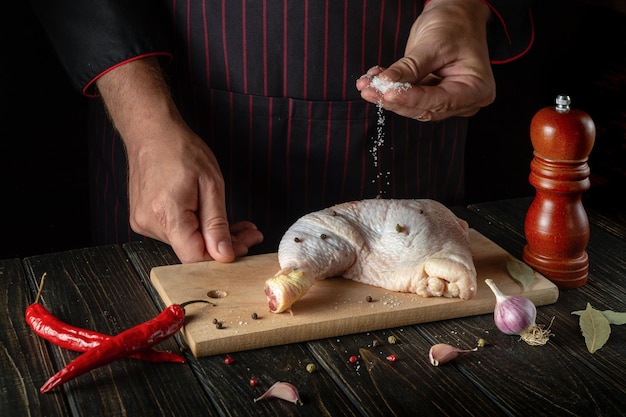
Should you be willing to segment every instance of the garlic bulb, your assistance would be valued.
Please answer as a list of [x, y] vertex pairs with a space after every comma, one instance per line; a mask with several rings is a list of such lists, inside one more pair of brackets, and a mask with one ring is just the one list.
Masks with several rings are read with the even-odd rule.
[[502, 293], [491, 279], [486, 279], [485, 281], [496, 297], [496, 304], [494, 310], [494, 321], [499, 330], [506, 334], [512, 335], [521, 333], [535, 324], [536, 314], [536, 308], [532, 301], [525, 297], [519, 296], [507, 296]]
[[504, 333], [510, 335], [520, 335], [523, 340], [532, 345], [542, 345], [546, 343], [550, 335], [550, 331], [536, 324], [536, 319], [537, 311], [533, 302], [528, 298], [521, 296], [507, 296], [502, 293], [491, 279], [484, 280], [496, 297], [496, 304], [494, 310], [494, 320], [497, 328]]

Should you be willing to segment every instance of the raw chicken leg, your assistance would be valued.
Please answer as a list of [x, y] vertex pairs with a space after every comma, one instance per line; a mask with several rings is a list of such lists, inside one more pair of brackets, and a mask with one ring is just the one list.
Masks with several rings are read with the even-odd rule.
[[278, 313], [289, 310], [293, 304], [307, 292], [316, 280], [339, 276], [393, 291], [414, 293], [425, 297], [434, 296], [457, 297], [464, 299], [471, 299], [476, 293], [476, 272], [470, 247], [467, 222], [456, 217], [445, 205], [433, 200], [404, 200], [372, 199], [340, 204], [323, 210], [307, 214], [296, 221], [287, 231], [279, 244], [278, 257], [281, 270], [273, 277], [266, 281], [265, 288], [270, 311]]

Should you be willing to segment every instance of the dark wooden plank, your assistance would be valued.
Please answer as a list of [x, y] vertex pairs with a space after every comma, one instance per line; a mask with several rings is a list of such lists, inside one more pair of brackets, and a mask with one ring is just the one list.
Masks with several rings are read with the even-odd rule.
[[33, 334], [24, 319], [24, 311], [34, 298], [29, 291], [26, 276], [19, 259], [0, 260], [0, 339], [1, 343], [0, 358], [0, 415], [4, 417], [43, 416], [65, 416], [70, 415], [64, 395], [50, 396], [41, 396], [38, 391], [39, 383], [53, 371], [49, 355], [45, 343]]
[[[350, 396], [359, 399], [362, 414], [376, 416], [443, 415], [450, 416], [487, 415], [499, 415], [499, 410], [489, 398], [481, 391], [480, 384], [473, 384], [450, 363], [436, 368], [429, 363], [428, 355], [431, 345], [411, 326], [407, 327], [372, 332], [308, 342], [309, 349], [315, 354], [319, 362], [333, 377], [338, 386], [342, 387]], [[462, 343], [464, 349], [476, 347], [476, 339]], [[479, 358], [466, 355], [459, 362], [476, 360]], [[397, 355], [397, 360], [393, 363], [386, 358], [391, 355]], [[356, 356], [357, 361], [353, 363], [349, 360], [351, 356]], [[389, 336], [395, 337], [395, 343], [389, 343]]]
[[[30, 284], [33, 289], [43, 273], [47, 273], [43, 294], [43, 303], [46, 308], [65, 322], [109, 334], [114, 334], [150, 319], [159, 313], [122, 250], [119, 246], [104, 246], [96, 248], [76, 250], [26, 258], [24, 262], [30, 277]], [[165, 415], [217, 415], [196, 379], [188, 364], [163, 363], [148, 363], [130, 359], [124, 359], [82, 375], [44, 396], [54, 398], [67, 395], [69, 404], [74, 414], [83, 416], [142, 415], [158, 416]], [[58, 370], [78, 355], [49, 344], [54, 364], [54, 370]], [[157, 346], [161, 349], [177, 351], [178, 347], [172, 339]], [[39, 388], [52, 373], [32, 381], [35, 387]]]
[[[626, 227], [623, 225], [626, 224], [626, 213], [622, 212], [620, 214], [622, 219], [620, 224], [615, 221], [615, 219], [601, 212], [597, 211], [597, 209], [590, 209], [588, 207], [586, 211], [590, 221], [597, 227], [599, 227], [613, 234], [622, 239], [626, 239]], [[614, 217], [618, 215], [615, 213]]]
[[[579, 338], [573, 341], [568, 339], [559, 325], [553, 325], [556, 335], [544, 346], [530, 346], [515, 336], [504, 335], [496, 329], [491, 316], [479, 316], [467, 319], [436, 322], [423, 325], [418, 330], [434, 342], [449, 339], [453, 342], [458, 334], [471, 339], [481, 334], [490, 344], [486, 347], [468, 355], [474, 360], [466, 360], [454, 364], [469, 381], [480, 385], [490, 398], [501, 406], [503, 413], [522, 416], [527, 415], [604, 415], [608, 416], [617, 415], [623, 410], [626, 388], [622, 378], [615, 380], [597, 372], [599, 368], [592, 369], [579, 357], [584, 354], [584, 342]], [[549, 323], [550, 317], [543, 311], [539, 314], [538, 322]], [[611, 356], [608, 350], [595, 353], [600, 356]], [[577, 357], [571, 354], [572, 349], [578, 349], [581, 353]], [[623, 361], [613, 367], [624, 369]], [[587, 353], [590, 360], [596, 359]], [[566, 350], [563, 345], [571, 345]]]
[[[270, 415], [288, 415], [311, 416], [323, 415], [340, 416], [359, 416], [357, 400], [347, 397], [333, 382], [332, 378], [322, 370], [311, 374], [306, 371], [307, 364], [316, 363], [315, 358], [303, 344], [291, 344], [277, 347], [238, 352], [228, 355], [215, 355], [198, 359], [187, 353], [188, 359], [203, 387], [220, 413], [227, 416]], [[134, 242], [123, 246], [136, 269], [157, 303], [162, 305], [162, 301], [148, 279], [152, 267], [179, 262], [168, 246], [156, 241], [148, 240], [144, 242]], [[277, 399], [254, 402], [254, 398], [259, 396], [276, 381], [288, 381], [298, 388], [304, 405], [300, 407], [282, 400]], [[255, 378], [259, 381], [256, 387], [250, 387], [250, 378]], [[226, 365], [223, 360], [229, 355], [233, 360], [232, 364]], [[184, 343], [182, 339], [176, 338], [180, 343]]]
[[[626, 367], [626, 329], [622, 326], [612, 326], [612, 334], [606, 345], [594, 354], [588, 352], [578, 324], [578, 316], [572, 315], [572, 311], [584, 309], [588, 301], [599, 310], [612, 309], [616, 311], [626, 311], [624, 302], [626, 298], [623, 282], [618, 277], [626, 276], [626, 253], [624, 241], [606, 229], [599, 227], [592, 221], [590, 242], [588, 249], [591, 264], [589, 281], [585, 286], [574, 290], [561, 290], [559, 300], [553, 305], [540, 307], [538, 322], [548, 323], [554, 317], [552, 328], [555, 334], [548, 346], [528, 349], [521, 342], [522, 351], [517, 343], [511, 348], [513, 353], [502, 360], [512, 369], [512, 373], [523, 372], [525, 364], [542, 364], [537, 370], [546, 375], [551, 394], [566, 412], [574, 414], [614, 415], [625, 406], [626, 385], [623, 376], [623, 371]], [[525, 241], [522, 228], [528, 201], [510, 201], [485, 203], [470, 207], [477, 217], [468, 216], [472, 226], [513, 253], [521, 254]], [[440, 328], [444, 323], [423, 326], [419, 329], [434, 335], [446, 330]], [[490, 317], [471, 319], [478, 322], [477, 328], [489, 328]], [[491, 332], [497, 339], [496, 345], [502, 345], [502, 336], [492, 324]], [[468, 321], [452, 321], [451, 325], [463, 328]], [[539, 399], [527, 398], [525, 404], [539, 404]], [[503, 391], [499, 396], [504, 399], [511, 394]], [[471, 378], [480, 377], [494, 377], [486, 375], [472, 375]], [[525, 391], [531, 392], [532, 385]]]

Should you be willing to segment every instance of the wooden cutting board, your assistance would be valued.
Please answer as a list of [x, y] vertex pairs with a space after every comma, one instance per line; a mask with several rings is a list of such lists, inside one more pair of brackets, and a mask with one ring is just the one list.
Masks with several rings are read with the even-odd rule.
[[[195, 303], [185, 307], [187, 315], [182, 333], [193, 354], [198, 357], [252, 349], [434, 321], [489, 313], [493, 312], [496, 298], [483, 281], [487, 278], [493, 279], [504, 294], [511, 295], [524, 295], [538, 306], [556, 302], [559, 294], [557, 287], [546, 278], [537, 273], [532, 284], [525, 289], [510, 277], [506, 269], [506, 264], [511, 255], [472, 228], [470, 234], [475, 264], [478, 276], [478, 288], [476, 296], [470, 300], [442, 298], [424, 298], [414, 294], [398, 293], [341, 278], [334, 278], [317, 282], [305, 296], [294, 304], [292, 313], [273, 314], [269, 312], [263, 283], [279, 270], [276, 253], [245, 257], [229, 264], [212, 261], [156, 267], [151, 270], [151, 280], [166, 305], [199, 299], [211, 301], [214, 305]], [[219, 330], [213, 322], [214, 318], [223, 324]], [[365, 301], [369, 295], [371, 302]], [[257, 319], [251, 318], [255, 312]]]

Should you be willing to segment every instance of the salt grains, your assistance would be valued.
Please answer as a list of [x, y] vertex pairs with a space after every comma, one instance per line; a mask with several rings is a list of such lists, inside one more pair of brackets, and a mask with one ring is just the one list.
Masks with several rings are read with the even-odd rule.
[[370, 86], [374, 88], [382, 94], [384, 94], [391, 90], [394, 90], [399, 93], [408, 89], [411, 87], [411, 84], [407, 82], [403, 83], [399, 82], [392, 82], [388, 80], [382, 79], [376, 76], [371, 77]]
[[[379, 101], [377, 105], [377, 114], [378, 118], [377, 123], [377, 136], [374, 142], [373, 147], [370, 151], [373, 158], [374, 166], [379, 169], [375, 179], [372, 180], [372, 182], [380, 181], [383, 176], [386, 178], [386, 185], [389, 185], [389, 178], [390, 172], [383, 174], [380, 169], [378, 158], [379, 151], [382, 147], [384, 143], [384, 127], [385, 119], [382, 106], [382, 101]], [[391, 90], [395, 90], [398, 94], [412, 87], [410, 83], [393, 82], [388, 80], [382, 79], [377, 76], [366, 75], [362, 76], [370, 79], [370, 87], [376, 89], [379, 93], [384, 94]]]

